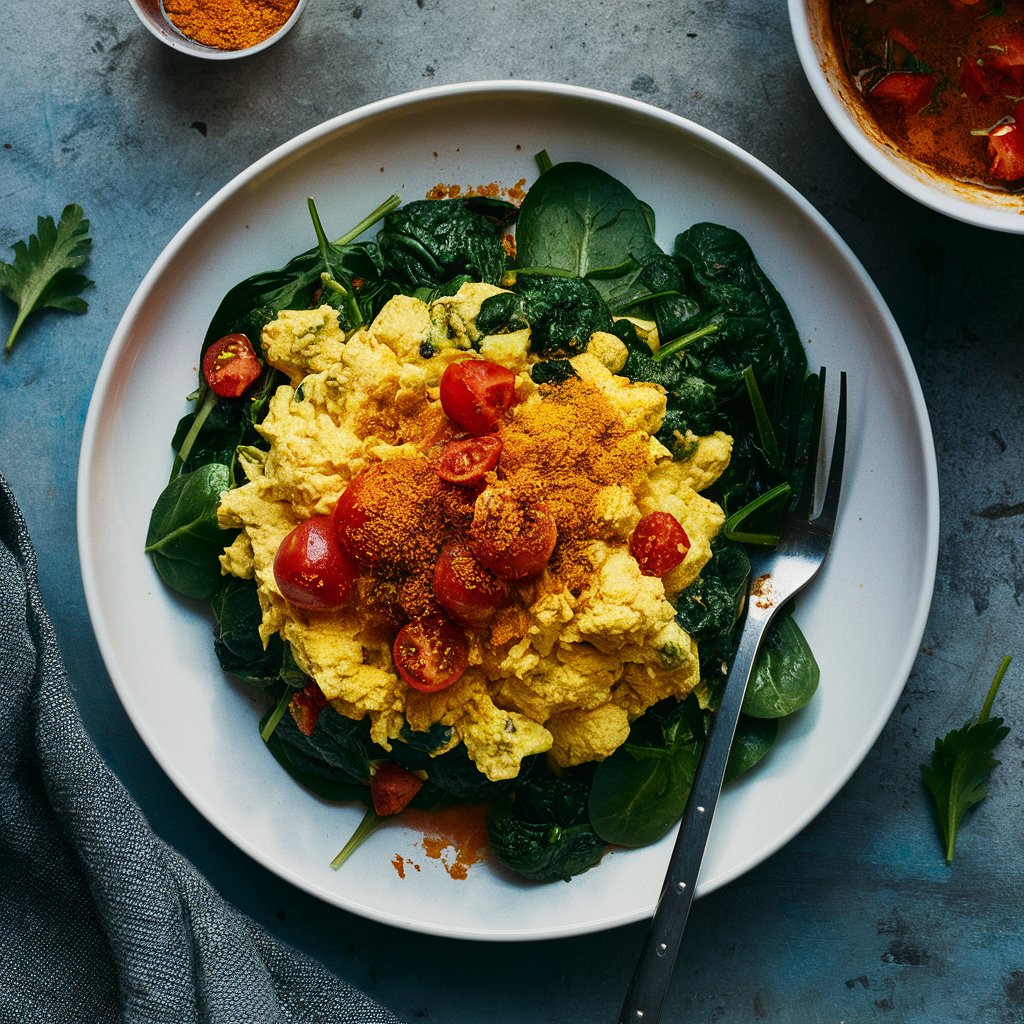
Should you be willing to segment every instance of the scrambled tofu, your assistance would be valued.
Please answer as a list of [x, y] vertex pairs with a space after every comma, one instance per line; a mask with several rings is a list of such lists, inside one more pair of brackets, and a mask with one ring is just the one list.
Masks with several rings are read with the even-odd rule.
[[[696, 644], [676, 622], [672, 599], [698, 576], [725, 517], [720, 507], [700, 495], [728, 466], [732, 441], [726, 434], [687, 438], [688, 459], [676, 462], [655, 437], [666, 411], [662, 388], [615, 375], [625, 363], [626, 349], [615, 336], [598, 332], [571, 362], [579, 378], [570, 386], [535, 386], [530, 377], [529, 329], [482, 338], [473, 323], [483, 300], [501, 289], [475, 283], [428, 305], [407, 295], [394, 297], [371, 324], [346, 341], [333, 308], [283, 312], [263, 333], [264, 356], [290, 378], [274, 395], [260, 430], [270, 451], [240, 453], [248, 483], [223, 495], [219, 510], [220, 526], [242, 531], [221, 557], [222, 572], [256, 580], [263, 616], [261, 632], [265, 642], [275, 631], [290, 644], [296, 660], [338, 712], [354, 719], [370, 718], [372, 739], [388, 749], [406, 727], [423, 732], [439, 722], [452, 730], [446, 750], [461, 742], [479, 769], [493, 780], [516, 777], [524, 757], [545, 752], [558, 767], [607, 758], [626, 738], [632, 721], [661, 698], [686, 696], [699, 682]], [[512, 584], [513, 600], [486, 629], [467, 629], [470, 667], [452, 686], [434, 693], [421, 693], [402, 682], [392, 662], [393, 632], [370, 614], [364, 594], [335, 611], [309, 611], [289, 605], [277, 589], [272, 566], [279, 543], [309, 516], [329, 514], [351, 478], [375, 463], [420, 457], [445, 421], [438, 398], [439, 379], [449, 362], [478, 357], [502, 364], [517, 374], [516, 402], [501, 429], [503, 474], [535, 479], [559, 524], [559, 541], [550, 564], [540, 575]], [[643, 576], [627, 542], [640, 517], [654, 511], [670, 512], [683, 525], [691, 545], [684, 561], [663, 578]], [[565, 468], [570, 459], [586, 467], [585, 487], [570, 489]]]

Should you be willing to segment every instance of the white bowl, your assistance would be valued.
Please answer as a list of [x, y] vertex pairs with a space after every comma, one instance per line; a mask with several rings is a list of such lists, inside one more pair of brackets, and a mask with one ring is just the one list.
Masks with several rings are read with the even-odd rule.
[[144, 26], [159, 40], [177, 51], [210, 60], [229, 60], [251, 55], [268, 48], [283, 37], [298, 20], [308, 0], [299, 0], [292, 14], [279, 30], [253, 46], [236, 50], [227, 50], [206, 45], [186, 36], [177, 29], [164, 12], [162, 0], [129, 0], [130, 4]]
[[891, 184], [927, 207], [966, 223], [1011, 233], [1024, 233], [1024, 195], [998, 192], [948, 178], [907, 156], [879, 129], [850, 80], [837, 53], [826, 0], [788, 0], [791, 27], [803, 70], [823, 110], [849, 145], [870, 167]]

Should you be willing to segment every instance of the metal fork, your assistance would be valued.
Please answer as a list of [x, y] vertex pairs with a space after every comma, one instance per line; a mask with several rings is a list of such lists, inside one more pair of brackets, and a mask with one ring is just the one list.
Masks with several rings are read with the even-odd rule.
[[[828, 553], [838, 513], [845, 452], [847, 411], [846, 374], [842, 373], [832, 456], [821, 512], [810, 520], [819, 430], [815, 428], [810, 471], [802, 502], [782, 518], [779, 544], [773, 549], [761, 552], [750, 551], [751, 567], [746, 616], [735, 655], [709, 736], [704, 746], [656, 910], [619, 1018], [619, 1024], [655, 1024], [659, 1020], [693, 897], [744, 696], [763, 637], [771, 621], [786, 602], [814, 578]], [[825, 372], [822, 368], [819, 379], [823, 397]], [[820, 425], [820, 396], [815, 418]]]

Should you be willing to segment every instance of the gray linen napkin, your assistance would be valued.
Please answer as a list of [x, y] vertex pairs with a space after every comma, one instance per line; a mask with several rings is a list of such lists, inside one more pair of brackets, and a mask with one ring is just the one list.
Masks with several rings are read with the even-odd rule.
[[159, 839], [85, 734], [38, 587], [36, 558], [22, 515], [5, 481], [0, 475], [0, 1023], [5, 1024], [265, 1024], [400, 1024], [397, 1018], [299, 952], [284, 945], [224, 901], [190, 863]]

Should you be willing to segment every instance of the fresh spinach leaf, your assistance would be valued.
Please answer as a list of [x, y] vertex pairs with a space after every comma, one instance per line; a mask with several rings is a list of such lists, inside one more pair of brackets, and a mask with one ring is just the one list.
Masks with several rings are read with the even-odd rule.
[[700, 744], [703, 740], [703, 721], [695, 700], [659, 702], [635, 723], [626, 742], [596, 767], [588, 803], [590, 821], [596, 833], [607, 842], [629, 847], [641, 846], [657, 841], [680, 819], [687, 801], [699, 759]]
[[231, 475], [229, 467], [219, 463], [209, 463], [192, 472], [176, 477], [164, 490], [155, 504], [147, 533], [145, 551], [152, 556], [157, 571], [168, 586], [187, 596], [204, 600], [210, 600], [219, 590], [222, 579], [218, 558], [225, 545], [226, 534], [218, 526], [217, 509], [220, 496], [231, 487]]
[[764, 719], [754, 718], [740, 713], [724, 777], [724, 782], [730, 781], [756, 765], [769, 751], [778, 737], [779, 729], [778, 719]]
[[[806, 358], [788, 307], [758, 264], [748, 243], [738, 232], [718, 224], [698, 223], [677, 236], [673, 254], [682, 271], [688, 292], [699, 302], [702, 312], [681, 326], [684, 335], [663, 346], [661, 358], [684, 346], [698, 367], [698, 372], [718, 387], [723, 399], [740, 395], [745, 388], [742, 372], [751, 365], [760, 384], [774, 386], [781, 373], [801, 378], [806, 371]], [[697, 332], [706, 332], [688, 341], [683, 339]]]
[[533, 183], [521, 206], [516, 234], [518, 268], [557, 269], [591, 281], [613, 312], [649, 291], [640, 277], [643, 261], [661, 251], [656, 244], [643, 206], [623, 183], [593, 165], [576, 162], [556, 163]]
[[819, 667], [805, 638], [790, 611], [783, 611], [769, 626], [744, 698], [743, 712], [755, 718], [772, 719], [791, 714], [804, 706], [815, 693], [819, 680]]

